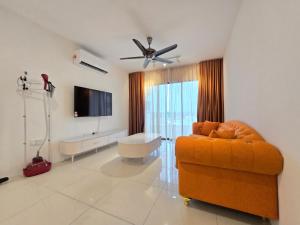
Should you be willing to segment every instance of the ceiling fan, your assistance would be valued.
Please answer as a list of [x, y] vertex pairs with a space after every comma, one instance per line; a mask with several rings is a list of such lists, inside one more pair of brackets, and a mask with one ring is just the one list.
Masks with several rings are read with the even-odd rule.
[[144, 58], [145, 59], [143, 65], [144, 68], [147, 68], [148, 64], [149, 66], [150, 61], [157, 61], [166, 64], [170, 64], [174, 62], [168, 59], [159, 57], [159, 56], [177, 48], [177, 44], [175, 44], [157, 51], [154, 49], [150, 47], [150, 46], [152, 42], [152, 37], [147, 37], [148, 47], [149, 48], [145, 48], [138, 40], [134, 39], [132, 39], [133, 41], [142, 52], [143, 56], [130, 57], [120, 58], [120, 60], [135, 59], [140, 59]]

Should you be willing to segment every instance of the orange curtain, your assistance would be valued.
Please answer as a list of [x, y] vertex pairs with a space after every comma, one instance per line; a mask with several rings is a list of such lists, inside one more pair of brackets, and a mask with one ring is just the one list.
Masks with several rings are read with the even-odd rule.
[[135, 134], [136, 133], [140, 133], [144, 132], [144, 124], [145, 118], [144, 120], [145, 108], [144, 87], [144, 73], [142, 72], [136, 72], [134, 73], [130, 73], [129, 76], [129, 135]]
[[197, 118], [199, 122], [205, 121], [206, 120], [218, 122], [224, 122], [224, 102], [223, 79], [223, 58], [219, 59], [216, 59], [200, 62], [200, 74], [198, 96], [198, 111]]

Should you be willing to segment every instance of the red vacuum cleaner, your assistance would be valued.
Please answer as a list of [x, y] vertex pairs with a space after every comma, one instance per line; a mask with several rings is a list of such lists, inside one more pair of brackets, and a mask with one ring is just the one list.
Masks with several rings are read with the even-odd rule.
[[[38, 175], [50, 171], [52, 164], [52, 163], [44, 159], [40, 155], [40, 151], [48, 138], [48, 141], [50, 141], [49, 136], [50, 131], [48, 130], [50, 125], [50, 111], [47, 116], [47, 110], [46, 101], [44, 97], [44, 106], [46, 122], [46, 135], [42, 143], [37, 151], [36, 157], [33, 158], [31, 163], [30, 163], [23, 169], [23, 173], [25, 177], [29, 177]], [[40, 76], [42, 76], [44, 83], [43, 90], [44, 90], [48, 93], [47, 97], [52, 97], [55, 88], [52, 84], [48, 79], [48, 75], [47, 74], [43, 74]], [[26, 120], [26, 111], [24, 113], [24, 119]], [[25, 127], [25, 143], [26, 141], [26, 129]], [[26, 128], [26, 126], [26, 121], [25, 121], [24, 122]], [[25, 106], [25, 101], [24, 104]], [[26, 149], [26, 144], [25, 147]]]
[[52, 164], [52, 163], [46, 160], [44, 160], [41, 156], [37, 156], [33, 158], [31, 163], [30, 163], [23, 169], [23, 173], [25, 177], [29, 177], [38, 175], [50, 171]]

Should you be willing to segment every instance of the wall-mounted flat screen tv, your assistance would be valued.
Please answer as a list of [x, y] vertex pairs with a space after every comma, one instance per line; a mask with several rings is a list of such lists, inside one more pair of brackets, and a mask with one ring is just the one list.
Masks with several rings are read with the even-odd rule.
[[97, 90], [76, 86], [74, 86], [74, 117], [90, 117], [107, 116], [111, 116], [112, 114], [112, 93]]

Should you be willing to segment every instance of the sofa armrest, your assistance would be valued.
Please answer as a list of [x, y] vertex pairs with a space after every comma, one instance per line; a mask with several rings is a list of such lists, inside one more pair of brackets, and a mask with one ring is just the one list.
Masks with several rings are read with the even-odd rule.
[[176, 158], [180, 164], [180, 162], [217, 167], [227, 169], [257, 173], [271, 175], [277, 175], [283, 170], [283, 157], [277, 148], [272, 145], [262, 141], [245, 142], [245, 141], [237, 139], [229, 139], [199, 138], [190, 136], [188, 137], [177, 137], [175, 150], [176, 152]]

